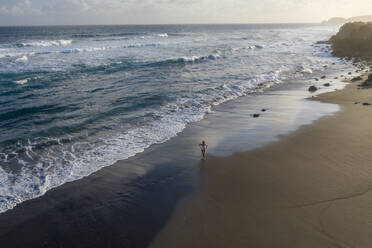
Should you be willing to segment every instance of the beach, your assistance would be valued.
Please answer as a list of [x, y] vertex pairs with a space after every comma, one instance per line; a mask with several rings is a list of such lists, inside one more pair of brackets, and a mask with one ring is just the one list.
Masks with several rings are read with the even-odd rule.
[[[308, 24], [284, 24], [262, 25], [243, 25], [112, 26], [62, 27], [48, 27], [46, 34], [41, 27], [7, 28], [0, 29], [6, 38], [0, 45], [1, 82], [0, 123], [0, 245], [7, 248], [30, 247], [179, 247], [192, 245], [201, 247], [292, 246], [348, 245], [349, 240], [343, 241], [333, 229], [335, 221], [325, 220], [322, 216], [337, 218], [341, 215], [329, 216], [330, 210], [349, 195], [362, 195], [368, 188], [368, 112], [371, 107], [360, 104], [368, 101], [369, 89], [358, 90], [355, 83], [343, 90], [350, 80], [368, 68], [357, 62], [333, 56], [329, 45], [315, 42], [328, 38], [337, 31], [337, 27]], [[208, 145], [207, 161], [201, 161], [199, 145], [205, 139]], [[337, 228], [345, 227], [357, 230], [354, 226], [339, 224]], [[308, 91], [310, 86], [316, 86], [317, 92]], [[364, 240], [355, 235], [358, 243]]]
[[372, 144], [371, 107], [361, 103], [372, 103], [372, 89], [359, 89], [358, 82], [348, 85], [345, 89], [320, 95], [315, 100], [341, 105], [341, 110], [334, 115], [322, 118], [265, 147], [223, 158], [213, 158], [199, 164], [201, 183], [200, 190], [179, 203], [166, 226], [156, 237], [150, 247], [370, 247], [372, 239], [371, 192], [372, 183], [371, 150]]

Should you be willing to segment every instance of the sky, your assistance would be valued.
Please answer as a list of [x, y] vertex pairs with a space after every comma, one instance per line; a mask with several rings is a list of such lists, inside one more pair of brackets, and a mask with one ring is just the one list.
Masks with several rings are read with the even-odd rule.
[[0, 0], [0, 25], [63, 25], [86, 24], [175, 24], [224, 23], [280, 23], [303, 22], [317, 22], [334, 17], [350, 17], [360, 15], [372, 15], [372, 0]]

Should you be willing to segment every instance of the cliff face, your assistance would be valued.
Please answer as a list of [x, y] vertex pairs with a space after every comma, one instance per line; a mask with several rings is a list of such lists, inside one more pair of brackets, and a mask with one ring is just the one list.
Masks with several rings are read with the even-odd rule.
[[330, 39], [329, 41], [333, 48], [333, 53], [335, 56], [339, 56], [367, 58], [372, 58], [372, 23], [355, 22], [353, 23], [347, 23], [342, 26], [337, 34]]

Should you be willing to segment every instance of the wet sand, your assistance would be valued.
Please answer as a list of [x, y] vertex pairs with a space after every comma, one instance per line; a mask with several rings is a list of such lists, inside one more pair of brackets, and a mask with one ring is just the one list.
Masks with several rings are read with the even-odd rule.
[[363, 106], [363, 102], [372, 103], [372, 89], [358, 89], [359, 81], [348, 85], [345, 89], [320, 95], [315, 99], [323, 102], [339, 104], [343, 109], [334, 115], [323, 118], [265, 147], [223, 158], [211, 158], [198, 166], [202, 185], [197, 192], [179, 203], [166, 227], [156, 236], [150, 247], [156, 248], [175, 247], [236, 247], [303, 247], [371, 247], [372, 239], [372, 106]]

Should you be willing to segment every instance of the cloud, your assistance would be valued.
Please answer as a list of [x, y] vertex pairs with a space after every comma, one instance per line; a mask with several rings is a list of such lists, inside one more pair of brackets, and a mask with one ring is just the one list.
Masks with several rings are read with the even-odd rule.
[[32, 14], [33, 15], [41, 14], [41, 11], [33, 7], [31, 0], [25, 0], [21, 1], [13, 1], [7, 4], [1, 4], [0, 7], [0, 13], [8, 15], [19, 16]]
[[258, 0], [136, 0], [12, 0], [0, 0], [0, 21], [2, 25], [23, 24], [117, 24], [152, 23], [220, 23], [243, 22], [317, 22], [335, 16], [343, 16], [348, 17], [357, 15], [368, 14], [368, 10], [372, 11], [372, 0], [358, 0], [354, 1], [344, 0]]

